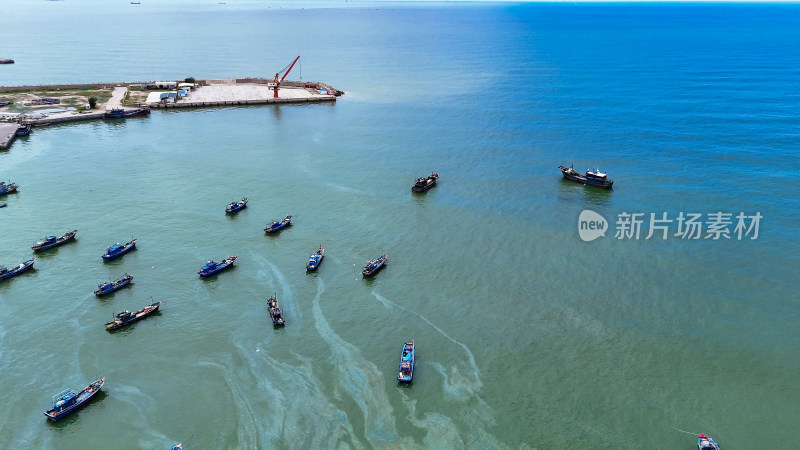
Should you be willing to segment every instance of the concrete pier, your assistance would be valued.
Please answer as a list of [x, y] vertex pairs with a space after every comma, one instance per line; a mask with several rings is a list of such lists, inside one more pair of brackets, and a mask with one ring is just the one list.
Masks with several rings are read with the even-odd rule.
[[13, 123], [0, 123], [0, 149], [4, 150], [8, 148], [16, 137], [16, 131], [19, 124]]

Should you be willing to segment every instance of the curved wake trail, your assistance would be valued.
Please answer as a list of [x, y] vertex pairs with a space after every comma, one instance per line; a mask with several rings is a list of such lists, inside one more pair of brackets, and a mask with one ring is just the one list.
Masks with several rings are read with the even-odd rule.
[[[280, 287], [279, 293], [280, 295], [278, 299], [280, 307], [284, 314], [287, 318], [296, 318], [297, 326], [302, 325], [302, 313], [295, 305], [294, 298], [294, 294], [290, 284], [281, 270], [274, 264], [260, 255], [253, 253], [251, 256], [252, 260], [260, 264], [263, 268], [267, 266]], [[267, 276], [266, 269], [262, 275]], [[277, 290], [273, 286], [273, 291]]]
[[[393, 412], [384, 384], [384, 377], [373, 363], [363, 358], [356, 347], [342, 339], [329, 325], [322, 312], [320, 305], [320, 299], [325, 287], [324, 282], [319, 278], [318, 292], [313, 300], [312, 308], [317, 329], [320, 335], [330, 348], [332, 362], [341, 376], [337, 378], [339, 384], [359, 406], [364, 416], [365, 426], [365, 436], [371, 446], [385, 446], [390, 443], [397, 444], [399, 439], [394, 426]], [[413, 445], [413, 440], [402, 443], [407, 446]]]

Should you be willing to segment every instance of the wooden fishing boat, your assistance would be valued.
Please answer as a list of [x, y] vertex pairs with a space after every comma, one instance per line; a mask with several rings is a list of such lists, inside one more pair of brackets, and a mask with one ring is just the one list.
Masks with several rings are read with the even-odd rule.
[[209, 260], [198, 273], [201, 278], [204, 278], [212, 276], [233, 266], [234, 262], [237, 258], [237, 256], [231, 256], [231, 257], [224, 259], [221, 263], [217, 263], [213, 260]]
[[7, 279], [20, 274], [30, 269], [33, 265], [35, 261], [35, 257], [31, 259], [26, 261], [13, 268], [9, 269], [4, 266], [0, 265], [0, 281]]
[[159, 301], [151, 304], [144, 308], [135, 312], [124, 311], [115, 315], [115, 320], [105, 324], [106, 329], [110, 331], [126, 326], [148, 317], [160, 309], [161, 302]]
[[411, 187], [412, 192], [418, 193], [426, 191], [436, 186], [438, 178], [438, 173], [432, 173], [430, 176], [417, 178], [414, 185]]
[[234, 214], [243, 209], [246, 208], [248, 199], [244, 197], [239, 201], [233, 202], [227, 205], [226, 210], [226, 214]]
[[45, 237], [42, 241], [36, 243], [31, 247], [35, 252], [47, 250], [66, 243], [74, 239], [77, 232], [77, 230], [73, 230], [60, 237], [52, 236]]
[[134, 249], [136, 244], [137, 239], [133, 239], [133, 240], [125, 244], [117, 243], [107, 248], [106, 254], [102, 255], [102, 259], [105, 261], [110, 261]]
[[93, 292], [97, 296], [102, 296], [116, 291], [128, 285], [133, 280], [133, 276], [126, 273], [121, 277], [113, 282], [109, 281], [99, 284], [97, 290]]
[[324, 249], [321, 245], [318, 250], [314, 252], [309, 255], [309, 260], [306, 266], [306, 271], [313, 271], [317, 270], [324, 256]]
[[720, 450], [719, 445], [711, 438], [702, 433], [698, 437], [698, 450]]
[[273, 221], [268, 224], [264, 230], [268, 234], [276, 233], [280, 231], [286, 227], [290, 225], [294, 215], [289, 215], [281, 221]]
[[277, 298], [277, 294], [276, 294], [268, 299], [268, 310], [271, 318], [274, 325], [284, 325], [285, 323], [280, 309], [278, 305]]
[[388, 255], [384, 253], [378, 258], [374, 260], [369, 260], [362, 272], [363, 277], [369, 277], [373, 276], [382, 269], [385, 263]]
[[414, 364], [415, 358], [414, 339], [410, 342], [406, 342], [403, 347], [398, 374], [398, 381], [405, 382], [411, 382], [413, 379]]
[[53, 397], [53, 408], [44, 413], [47, 418], [52, 421], [56, 421], [75, 411], [87, 403], [100, 391], [104, 384], [106, 378], [103, 378], [93, 381], [89, 386], [79, 393], [72, 390], [65, 390]]
[[7, 183], [0, 181], [0, 195], [2, 195], [12, 193], [17, 191], [18, 187], [17, 183], [9, 182]]

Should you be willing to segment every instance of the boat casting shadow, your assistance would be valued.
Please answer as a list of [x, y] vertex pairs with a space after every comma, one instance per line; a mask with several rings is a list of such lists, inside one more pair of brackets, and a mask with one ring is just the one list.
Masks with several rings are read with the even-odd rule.
[[219, 272], [207, 277], [198, 277], [204, 282], [210, 282], [216, 280], [216, 279], [220, 274], [236, 270], [237, 267], [238, 266], [234, 265], [230, 267], [220, 272]]
[[58, 250], [61, 248], [70, 246], [74, 245], [78, 241], [77, 237], [76, 237], [65, 243], [49, 249], [36, 252], [34, 252], [36, 256], [37, 260], [40, 259], [49, 259], [54, 257], [58, 254]]
[[[29, 274], [38, 272], [35, 266], [30, 268], [24, 272], [6, 279], [2, 280], [0, 280], [0, 288], [3, 288], [5, 286], [10, 286], [11, 282], [9, 281], [11, 280], [25, 276], [28, 276]], [[39, 259], [38, 256], [37, 259]]]
[[88, 403], [64, 418], [54, 422], [44, 417], [43, 418], [48, 424], [50, 426], [58, 430], [63, 429], [80, 420], [80, 416], [90, 410], [101, 402], [107, 397], [107, 393], [102, 389], [96, 393], [92, 399]]
[[125, 253], [111, 260], [103, 260], [104, 265], [105, 264], [111, 264], [115, 263], [119, 264], [122, 259], [127, 255], [131, 254], [137, 251], [138, 247], [134, 246], [133, 248], [129, 250]]
[[565, 194], [574, 195], [582, 190], [585, 198], [590, 204], [608, 204], [609, 201], [613, 192], [613, 189], [604, 189], [586, 185], [561, 178], [559, 189], [561, 194]]
[[106, 329], [106, 332], [110, 334], [119, 334], [123, 336], [133, 331], [136, 326], [152, 318], [161, 316], [161, 311], [159, 307], [159, 310], [155, 311], [145, 318], [135, 321], [135, 322], [125, 326], [111, 330]]

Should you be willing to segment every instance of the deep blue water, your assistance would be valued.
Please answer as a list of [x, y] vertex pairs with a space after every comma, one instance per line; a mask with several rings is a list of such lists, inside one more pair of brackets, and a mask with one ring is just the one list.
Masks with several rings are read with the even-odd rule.
[[[23, 185], [1, 211], [0, 264], [13, 265], [31, 256], [28, 247], [39, 237], [78, 228], [78, 242], [37, 259], [37, 272], [0, 283], [0, 387], [14, 407], [0, 410], [0, 447], [94, 448], [116, 440], [134, 447], [239, 448], [423, 447], [428, 448], [692, 448], [695, 438], [681, 431], [706, 432], [725, 448], [783, 448], [800, 439], [794, 421], [800, 415], [797, 223], [800, 187], [800, 6], [792, 4], [643, 4], [275, 3], [243, 2], [108, 4], [65, 2], [11, 2], [3, 35], [25, 37], [0, 46], [0, 55], [18, 63], [0, 67], [0, 85], [75, 82], [269, 76], [301, 54], [301, 66], [289, 78], [323, 81], [347, 92], [336, 104], [161, 112], [122, 124], [89, 123], [40, 129], [0, 155], [0, 177]], [[669, 239], [614, 240], [616, 216], [626, 213], [666, 214], [761, 213], [758, 240], [681, 240], [673, 222]], [[51, 427], [41, 416], [51, 396], [64, 387], [79, 387], [98, 374], [108, 376], [104, 397], [63, 423]], [[112, 336], [101, 328], [114, 311], [147, 305], [151, 295], [165, 301], [163, 313]], [[600, 191], [560, 180], [560, 164], [604, 169], [615, 182], [613, 192]], [[401, 346], [410, 337], [418, 342], [420, 365], [413, 387], [399, 387], [393, 380]], [[578, 215], [586, 208], [604, 215], [612, 228], [604, 238], [585, 243], [578, 236]], [[128, 271], [137, 285], [102, 301], [90, 295], [96, 283]], [[237, 268], [207, 283], [194, 275], [207, 259], [238, 254]], [[138, 237], [138, 250], [109, 265], [99, 261], [105, 246]], [[264, 302], [275, 291], [288, 318], [284, 331], [268, 327]], [[422, 196], [410, 196], [412, 179], [434, 170], [440, 174], [440, 186]], [[385, 251], [390, 263], [373, 281], [360, 280], [360, 266]], [[297, 222], [276, 239], [263, 237], [264, 224], [293, 212]], [[327, 256], [318, 274], [305, 276], [305, 257], [322, 242]], [[246, 194], [251, 205], [234, 219], [223, 216], [224, 205]]]

